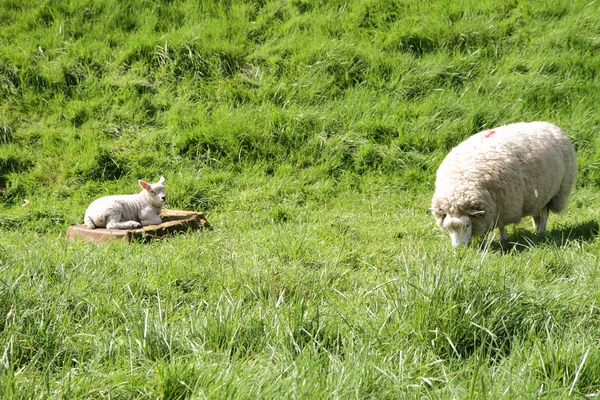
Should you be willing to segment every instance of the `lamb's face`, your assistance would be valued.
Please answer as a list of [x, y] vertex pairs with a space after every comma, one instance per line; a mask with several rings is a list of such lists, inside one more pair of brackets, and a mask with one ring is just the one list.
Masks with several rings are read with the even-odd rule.
[[161, 184], [151, 184], [147, 190], [154, 206], [158, 207], [162, 207], [165, 203], [167, 198], [166, 193], [166, 187]]
[[448, 214], [434, 210], [431, 211], [436, 219], [436, 224], [450, 236], [453, 248], [456, 248], [462, 245], [468, 245], [472, 235], [472, 216], [461, 214]]
[[163, 185], [164, 177], [161, 177], [157, 183], [151, 184], [141, 180], [139, 181], [140, 185], [144, 190], [148, 199], [153, 206], [157, 207], [162, 208], [165, 203], [167, 199], [165, 186]]

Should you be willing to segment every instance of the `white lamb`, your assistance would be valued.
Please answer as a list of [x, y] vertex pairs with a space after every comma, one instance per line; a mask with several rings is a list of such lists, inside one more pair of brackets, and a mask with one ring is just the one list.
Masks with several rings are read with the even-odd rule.
[[546, 122], [532, 122], [511, 124], [477, 133], [455, 147], [445, 158], [437, 171], [431, 210], [438, 226], [449, 234], [453, 247], [468, 244], [472, 236], [480, 236], [496, 227], [500, 230], [501, 241], [507, 243], [506, 225], [519, 222], [524, 216], [532, 216], [537, 235], [545, 232], [549, 211], [557, 213], [565, 208], [575, 182], [577, 167], [574, 148], [568, 138], [559, 127]]
[[153, 225], [162, 223], [160, 216], [161, 210], [167, 198], [164, 183], [165, 178], [161, 176], [157, 183], [150, 184], [142, 180], [138, 181], [143, 190], [137, 194], [108, 196], [102, 197], [92, 202], [85, 212], [84, 222], [87, 228], [129, 229], [137, 229], [147, 225]]

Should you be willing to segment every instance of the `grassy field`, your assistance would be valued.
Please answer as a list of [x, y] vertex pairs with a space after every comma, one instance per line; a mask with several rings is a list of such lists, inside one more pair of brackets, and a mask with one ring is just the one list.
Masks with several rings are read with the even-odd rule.
[[[600, 285], [598, 224], [600, 193], [600, 6], [591, 0], [331, 0], [192, 1], [188, 0], [1, 0], [0, 5], [0, 398], [5, 399], [257, 399], [539, 398], [596, 397], [600, 391]], [[562, 127], [575, 144], [579, 166], [578, 181], [567, 211], [550, 217], [548, 235], [536, 238], [529, 220], [508, 229], [510, 248], [501, 249], [496, 233], [455, 252], [428, 212], [436, 167], [455, 144], [481, 130], [506, 123], [544, 119]], [[67, 226], [82, 222], [86, 206], [99, 195], [138, 192], [137, 179], [153, 181], [165, 175], [170, 208], [204, 211], [215, 230], [171, 237], [158, 242], [93, 244], [65, 241]]]

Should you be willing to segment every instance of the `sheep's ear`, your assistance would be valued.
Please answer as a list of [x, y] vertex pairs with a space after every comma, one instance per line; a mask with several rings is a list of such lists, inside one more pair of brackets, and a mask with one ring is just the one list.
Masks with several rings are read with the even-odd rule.
[[469, 210], [465, 210], [465, 212], [467, 215], [474, 216], [481, 215], [485, 213], [485, 211], [478, 210], [472, 209], [467, 209]]
[[142, 180], [137, 181], [139, 182], [140, 187], [146, 190], [148, 189], [150, 185], [146, 182]]
[[429, 212], [430, 211], [437, 214], [444, 214], [444, 211], [440, 208], [429, 208]]
[[160, 185], [162, 185], [163, 184], [165, 180], [164, 176], [161, 176], [158, 182], [156, 182]]

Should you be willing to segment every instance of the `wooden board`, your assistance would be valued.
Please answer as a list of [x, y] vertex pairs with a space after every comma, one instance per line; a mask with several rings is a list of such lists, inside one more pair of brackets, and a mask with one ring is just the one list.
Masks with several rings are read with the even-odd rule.
[[139, 229], [123, 230], [98, 228], [92, 229], [88, 228], [84, 225], [73, 225], [69, 227], [66, 235], [66, 239], [71, 241], [76, 240], [83, 240], [95, 242], [104, 242], [112, 239], [121, 240], [129, 243], [133, 240], [144, 240], [155, 239], [175, 233], [184, 232], [191, 230], [208, 229], [213, 229], [202, 212], [187, 211], [181, 210], [170, 210], [164, 209], [161, 214], [162, 223], [158, 225], [150, 225]]

